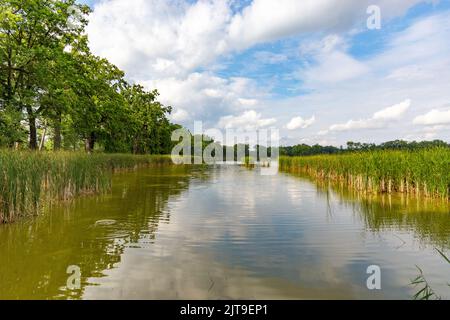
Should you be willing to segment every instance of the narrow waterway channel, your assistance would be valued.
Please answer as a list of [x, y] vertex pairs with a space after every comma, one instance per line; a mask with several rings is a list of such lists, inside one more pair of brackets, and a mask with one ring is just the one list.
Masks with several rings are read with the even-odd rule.
[[[114, 175], [113, 191], [107, 195], [83, 197], [47, 208], [39, 217], [24, 219], [13, 224], [0, 226], [0, 298], [63, 299], [295, 299], [394, 299], [410, 299], [416, 289], [408, 284], [418, 273], [416, 266], [420, 266], [434, 290], [444, 298], [450, 298], [450, 267], [435, 249], [450, 250], [450, 216], [448, 203], [395, 196], [367, 198], [320, 187], [310, 180], [283, 173], [273, 176], [263, 176], [256, 170], [224, 165], [210, 168], [195, 168], [171, 166], [145, 169]], [[367, 268], [373, 264], [381, 269], [381, 290], [368, 290], [367, 285]], [[80, 288], [74, 280], [79, 271], [81, 275]]]

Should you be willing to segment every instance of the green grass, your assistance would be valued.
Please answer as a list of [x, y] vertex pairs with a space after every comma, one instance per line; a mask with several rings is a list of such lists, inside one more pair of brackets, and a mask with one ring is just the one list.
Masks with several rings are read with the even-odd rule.
[[280, 157], [280, 170], [291, 172], [305, 173], [317, 179], [332, 181], [359, 191], [371, 193], [392, 193], [396, 192], [444, 198], [448, 199], [450, 194], [450, 148], [433, 148], [433, 149], [413, 151], [377, 151], [359, 152], [336, 155], [328, 155], [301, 157]]
[[167, 164], [172, 164], [170, 156], [142, 156], [122, 154], [110, 154], [58, 153], [14, 152], [5, 150], [0, 152], [0, 223], [6, 223], [14, 221], [19, 217], [37, 213], [41, 205], [47, 201], [58, 200], [67, 200], [82, 194], [107, 192], [111, 186], [111, 176], [114, 171], [128, 170], [143, 166]]
[[254, 168], [255, 166], [255, 159], [249, 156], [243, 157], [241, 161], [245, 167], [250, 168]]
[[[442, 299], [432, 288], [426, 278], [423, 271], [420, 267], [416, 266], [419, 272], [419, 274], [415, 279], [411, 280], [410, 285], [414, 286], [414, 287], [418, 288], [416, 292], [413, 297], [414, 300], [440, 300]], [[446, 262], [450, 264], [450, 259], [445, 255], [443, 251], [436, 249], [437, 251]], [[450, 284], [446, 284], [449, 286], [450, 288]]]

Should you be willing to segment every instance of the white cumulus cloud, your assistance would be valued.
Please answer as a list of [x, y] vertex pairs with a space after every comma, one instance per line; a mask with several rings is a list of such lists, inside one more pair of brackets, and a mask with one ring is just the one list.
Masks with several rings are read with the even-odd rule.
[[391, 121], [397, 120], [401, 118], [410, 107], [412, 101], [408, 99], [400, 103], [387, 108], [381, 110], [377, 112], [370, 118], [366, 119], [354, 120], [350, 120], [345, 123], [339, 124], [335, 124], [329, 127], [329, 131], [345, 131], [365, 129], [375, 129], [384, 127]]
[[[373, 0], [345, 0], [338, 3], [334, 0], [253, 0], [240, 11], [233, 12], [232, 5], [233, 1], [223, 0], [203, 0], [195, 1], [179, 0], [173, 1], [159, 0], [104, 0], [95, 5], [87, 30], [89, 35], [91, 49], [97, 54], [107, 58], [139, 80], [147, 80], [146, 77], [171, 76], [184, 76], [200, 67], [208, 66], [220, 56], [235, 51], [249, 48], [256, 44], [269, 42], [293, 35], [303, 34], [308, 32], [341, 31], [367, 19], [366, 8], [370, 5], [374, 4]], [[397, 16], [421, 0], [399, 0], [395, 1], [379, 0], [375, 2], [382, 6], [385, 20]], [[284, 56], [265, 53], [269, 61], [280, 61]]]
[[373, 115], [373, 119], [376, 120], [394, 120], [398, 119], [410, 108], [411, 104], [411, 100], [407, 98], [407, 100], [377, 112]]
[[253, 131], [262, 128], [267, 127], [276, 123], [276, 118], [262, 118], [262, 115], [253, 110], [249, 110], [238, 116], [229, 115], [221, 118], [218, 123], [218, 127], [225, 129], [241, 129], [247, 131]]
[[189, 119], [189, 113], [185, 110], [181, 108], [178, 108], [171, 114], [170, 119], [175, 122], [183, 122]]
[[299, 116], [300, 117], [295, 117], [291, 119], [287, 126], [286, 126], [288, 130], [305, 129], [311, 126], [315, 121], [315, 116], [313, 116], [309, 119], [303, 119], [303, 118]]
[[440, 110], [434, 109], [429, 112], [425, 114], [417, 116], [413, 121], [414, 124], [423, 125], [439, 125], [450, 124], [450, 109], [448, 110]]
[[228, 34], [230, 45], [239, 48], [245, 48], [254, 44], [270, 41], [296, 34], [309, 32], [339, 30], [352, 27], [356, 22], [367, 19], [366, 9], [370, 5], [376, 4], [383, 8], [384, 18], [389, 19], [402, 13], [408, 8], [421, 1], [417, 0], [377, 0], [343, 0], [338, 2], [334, 0], [253, 0], [251, 4], [233, 16], [228, 27]]
[[[193, 120], [202, 120], [208, 126], [215, 126], [219, 120], [234, 123], [248, 111], [247, 117], [257, 126], [275, 118], [290, 119], [300, 113], [315, 114], [326, 129], [333, 127], [333, 139], [341, 143], [347, 139], [378, 139], [400, 137], [411, 131], [413, 117], [430, 112], [429, 105], [443, 105], [449, 101], [448, 89], [450, 64], [449, 56], [450, 12], [444, 8], [439, 14], [428, 14], [414, 18], [402, 18], [407, 10], [417, 4], [435, 0], [341, 0], [253, 0], [239, 2], [234, 0], [103, 0], [96, 2], [88, 28], [90, 47], [94, 53], [108, 59], [126, 72], [128, 80], [145, 85], [149, 89], [157, 88], [161, 92], [160, 101], [175, 108], [171, 119], [178, 118], [186, 126]], [[382, 50], [361, 56], [351, 51], [354, 37], [365, 29], [366, 9], [371, 4], [379, 5], [382, 9], [384, 36]], [[274, 67], [281, 63], [280, 74], [273, 77], [270, 73], [262, 80], [261, 74], [252, 74], [244, 68], [238, 70], [240, 54], [258, 44], [263, 44], [250, 52], [256, 64]], [[388, 105], [393, 101], [400, 101], [409, 96], [414, 102], [415, 107], [407, 122], [398, 122], [396, 126], [387, 126], [399, 109], [376, 112], [380, 105]], [[385, 27], [394, 17], [400, 17], [405, 28], [397, 32]], [[386, 126], [389, 130], [359, 131], [357, 137], [352, 137], [352, 128], [377, 128]], [[278, 87], [281, 80], [286, 91], [303, 93], [284, 96], [272, 89]], [[306, 128], [299, 138], [292, 132], [294, 142], [308, 135], [310, 128]], [[369, 116], [360, 115], [361, 106], [365, 107]], [[319, 142], [315, 136], [311, 136], [311, 143]], [[306, 44], [306, 39], [320, 41]], [[329, 130], [320, 132], [326, 137]], [[336, 130], [348, 131], [339, 135]]]

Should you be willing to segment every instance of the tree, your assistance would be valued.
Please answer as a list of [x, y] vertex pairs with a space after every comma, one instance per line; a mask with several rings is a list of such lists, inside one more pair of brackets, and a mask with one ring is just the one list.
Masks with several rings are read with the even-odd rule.
[[[0, 0], [0, 145], [11, 146], [27, 140], [24, 134], [28, 134], [29, 149], [38, 149], [38, 139], [43, 147], [47, 136], [51, 136], [54, 151], [62, 147], [77, 149], [83, 140], [86, 152], [91, 152], [96, 148], [109, 152], [160, 153], [170, 153], [172, 147], [171, 132], [179, 126], [170, 123], [168, 117], [172, 108], [157, 101], [158, 91], [146, 91], [141, 85], [130, 85], [124, 79], [125, 73], [105, 59], [94, 55], [89, 50], [87, 37], [84, 32], [90, 10], [87, 6], [78, 4], [76, 0]], [[38, 134], [40, 128], [42, 132], [39, 140]]]
[[162, 142], [168, 138], [164, 129], [171, 127], [166, 116], [171, 112], [172, 108], [163, 106], [162, 104], [156, 101], [157, 96], [159, 95], [157, 91], [147, 92], [141, 85], [132, 85], [124, 90], [124, 95], [129, 106], [132, 120], [131, 135], [132, 152], [136, 154], [139, 153], [158, 153], [161, 149]]
[[[29, 144], [31, 149], [37, 149], [37, 120], [42, 110], [41, 99], [54, 79], [49, 71], [58, 61], [55, 57], [59, 57], [66, 47], [71, 44], [83, 31], [87, 21], [83, 15], [74, 17], [74, 12], [86, 14], [89, 10], [87, 6], [77, 4], [75, 0], [60, 1], [42, 0], [1, 0], [0, 5], [2, 13], [0, 17], [0, 31], [1, 73], [0, 77], [2, 101], [2, 109], [15, 109], [18, 113], [23, 111], [27, 114], [24, 120], [28, 122], [29, 132]], [[71, 23], [78, 18], [78, 26]]]

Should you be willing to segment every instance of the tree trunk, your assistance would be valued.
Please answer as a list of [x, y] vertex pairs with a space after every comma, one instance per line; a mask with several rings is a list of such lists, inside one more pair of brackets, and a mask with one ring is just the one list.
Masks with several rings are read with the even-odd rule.
[[39, 147], [39, 151], [43, 151], [42, 150], [44, 146], [47, 132], [47, 123], [45, 123], [45, 125], [44, 130], [42, 135], [41, 140]]
[[31, 106], [27, 106], [26, 108], [28, 116], [29, 128], [29, 146], [31, 150], [36, 150], [38, 146], [37, 143], [37, 132], [36, 121], [36, 117]]
[[62, 140], [61, 135], [61, 121], [62, 123], [61, 115], [59, 112], [54, 123], [54, 134], [53, 141], [54, 151], [57, 151], [61, 149]]
[[133, 154], [139, 154], [140, 152], [140, 134], [139, 134], [135, 136], [133, 143]]
[[96, 137], [95, 138], [95, 133], [92, 132], [89, 137], [85, 140], [85, 146], [86, 152], [90, 153], [94, 150]]

